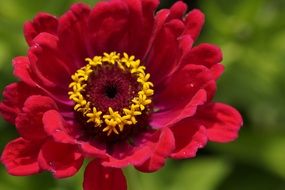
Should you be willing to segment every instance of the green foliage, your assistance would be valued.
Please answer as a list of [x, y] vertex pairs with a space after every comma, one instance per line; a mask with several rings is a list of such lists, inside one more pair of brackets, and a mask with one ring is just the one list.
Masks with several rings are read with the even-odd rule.
[[[241, 131], [240, 138], [235, 142], [228, 144], [222, 144], [210, 143], [205, 150], [200, 151], [198, 157], [190, 160], [176, 161], [169, 161], [164, 169], [152, 174], [142, 174], [131, 168], [127, 168], [125, 172], [127, 176], [130, 190], [242, 190], [250, 190], [255, 189], [264, 190], [275, 189], [280, 190], [285, 189], [285, 100], [285, 21], [285, 0], [241, 0], [237, 1], [219, 0], [199, 1], [199, 6], [206, 15], [206, 24], [199, 42], [207, 42], [214, 43], [220, 46], [224, 53], [224, 64], [226, 68], [225, 73], [220, 80], [216, 100], [228, 103], [238, 108], [246, 121]], [[11, 59], [18, 55], [24, 55], [27, 49], [22, 32], [22, 25], [27, 20], [31, 20], [37, 12], [44, 11], [60, 16], [75, 0], [46, 1], [41, 0], [10, 0], [1, 2], [0, 13], [0, 90], [9, 83], [15, 80], [12, 75]], [[18, 189], [23, 190], [52, 190], [56, 189], [67, 190], [81, 189], [83, 171], [71, 178], [62, 180], [54, 180], [50, 174], [45, 173], [29, 177], [17, 177], [9, 176], [1, 164], [0, 169], [0, 190]], [[8, 141], [17, 137], [16, 129], [0, 119], [0, 151]], [[96, 0], [85, 0], [84, 2], [94, 5]]]

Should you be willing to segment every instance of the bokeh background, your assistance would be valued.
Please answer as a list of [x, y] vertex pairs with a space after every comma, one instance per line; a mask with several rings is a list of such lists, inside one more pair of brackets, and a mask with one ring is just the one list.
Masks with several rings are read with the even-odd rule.
[[[142, 174], [129, 167], [125, 170], [128, 180], [129, 190], [272, 190], [285, 190], [285, 184], [285, 0], [240, 0], [236, 1], [220, 0], [200, 1], [188, 0], [191, 9], [198, 6], [206, 15], [206, 25], [197, 43], [205, 42], [214, 43], [220, 46], [225, 54], [223, 63], [226, 67], [225, 73], [219, 81], [216, 100], [230, 104], [238, 108], [244, 117], [244, 125], [240, 132], [240, 138], [234, 142], [227, 144], [209, 143], [206, 148], [200, 151], [195, 159], [175, 161], [168, 161], [167, 165], [158, 172], [151, 174]], [[11, 61], [14, 56], [26, 54], [27, 49], [22, 32], [23, 21], [31, 20], [36, 13], [42, 11], [48, 12], [59, 16], [66, 11], [75, 0], [0, 0], [0, 91], [2, 91], [5, 85], [16, 80], [12, 75]], [[0, 165], [0, 190], [80, 190], [83, 177], [82, 169], [75, 177], [62, 180], [54, 180], [49, 173], [43, 173], [35, 176], [23, 177], [17, 177], [9, 176], [2, 165]], [[0, 118], [0, 152], [8, 141], [17, 137], [16, 129]], [[161, 8], [170, 6], [174, 1], [162, 0]], [[85, 0], [85, 2], [93, 6], [97, 0]]]

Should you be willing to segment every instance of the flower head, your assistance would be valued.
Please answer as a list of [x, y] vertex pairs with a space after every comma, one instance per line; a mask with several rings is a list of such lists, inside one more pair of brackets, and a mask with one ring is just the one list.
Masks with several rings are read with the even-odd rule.
[[21, 81], [8, 85], [5, 89], [0, 107], [0, 112], [5, 119], [15, 125], [19, 133], [20, 137], [7, 144], [0, 159], [11, 175], [29, 175], [44, 171], [50, 171], [57, 179], [74, 175], [82, 165], [84, 158], [92, 158], [85, 172], [84, 189], [126, 189], [126, 183], [121, 168], [131, 165], [143, 172], [152, 172], [161, 168], [167, 158], [180, 159], [195, 157], [197, 150], [205, 146], [208, 141], [227, 142], [236, 139], [242, 122], [241, 116], [233, 107], [220, 103], [214, 103], [212, 100], [216, 90], [216, 81], [223, 71], [221, 51], [218, 47], [208, 44], [193, 45], [204, 23], [204, 15], [197, 9], [185, 14], [187, 7], [181, 0], [169, 8], [155, 13], [159, 0], [113, 0], [99, 3], [93, 9], [83, 4], [74, 4], [69, 11], [59, 18], [45, 13], [38, 14], [34, 20], [25, 24], [24, 32], [29, 48], [27, 56], [17, 57], [13, 60], [14, 74]]

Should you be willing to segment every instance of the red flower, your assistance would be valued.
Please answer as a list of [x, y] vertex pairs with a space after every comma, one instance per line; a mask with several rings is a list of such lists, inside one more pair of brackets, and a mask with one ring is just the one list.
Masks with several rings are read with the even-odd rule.
[[114, 0], [99, 3], [92, 9], [83, 4], [76, 4], [60, 18], [44, 13], [38, 14], [34, 20], [25, 24], [24, 33], [29, 47], [28, 56], [17, 57], [13, 60], [14, 74], [20, 81], [7, 86], [3, 94], [4, 98], [0, 106], [0, 111], [4, 118], [15, 125], [21, 137], [10, 142], [3, 151], [1, 160], [11, 175], [29, 175], [44, 171], [50, 171], [57, 178], [73, 176], [80, 168], [84, 158], [93, 158], [85, 170], [84, 190], [99, 189], [126, 189], [126, 181], [120, 168], [131, 165], [143, 172], [152, 172], [161, 168], [165, 163], [166, 158], [182, 159], [195, 157], [197, 150], [205, 146], [208, 140], [216, 142], [228, 142], [237, 138], [242, 119], [239, 113], [233, 108], [224, 104], [211, 102], [216, 90], [216, 81], [223, 71], [221, 50], [217, 47], [209, 44], [201, 44], [195, 47], [192, 46], [199, 34], [204, 22], [204, 15], [197, 9], [185, 15], [187, 7], [181, 0], [168, 9], [161, 10], [154, 15], [155, 10], [159, 4], [159, 0]]

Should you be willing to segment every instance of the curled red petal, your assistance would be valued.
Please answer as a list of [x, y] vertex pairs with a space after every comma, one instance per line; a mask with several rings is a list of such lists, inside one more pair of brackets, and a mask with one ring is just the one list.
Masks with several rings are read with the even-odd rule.
[[238, 111], [232, 107], [231, 106], [220, 103], [212, 103], [202, 107], [198, 110], [197, 114], [197, 118], [207, 129], [207, 134], [210, 141], [221, 142], [229, 142], [235, 140], [238, 136], [238, 134], [239, 130], [243, 123], [242, 118]]
[[186, 28], [184, 32], [184, 34], [190, 34], [195, 42], [201, 31], [205, 21], [205, 17], [203, 13], [199, 10], [198, 9], [194, 9], [186, 16], [185, 21]]
[[56, 34], [57, 32], [58, 21], [56, 17], [47, 13], [40, 13], [32, 20], [34, 21], [29, 21], [25, 23], [24, 28], [24, 33], [26, 40], [29, 45], [31, 45], [34, 43], [32, 42], [35, 37], [42, 32], [47, 32], [52, 34]]
[[17, 97], [18, 93], [17, 88], [17, 83], [13, 83], [5, 87], [3, 94], [3, 102], [0, 103], [0, 112], [4, 119], [12, 123], [14, 123], [17, 115], [20, 110], [20, 109], [17, 104], [18, 103], [15, 97]]
[[199, 123], [195, 122], [191, 117], [186, 119], [185, 119], [175, 125], [175, 126], [171, 127], [171, 129], [174, 135], [175, 141], [175, 149], [171, 155], [172, 158], [177, 159], [191, 158], [196, 156], [198, 149], [204, 147], [206, 144], [208, 139], [207, 136], [207, 131], [205, 127]]
[[126, 142], [119, 143], [114, 146], [114, 151], [107, 157], [110, 157], [102, 162], [103, 166], [119, 168], [125, 167], [129, 165], [140, 165], [144, 163], [151, 156], [153, 151], [152, 148], [153, 148], [151, 143], [148, 143], [153, 133], [148, 133], [135, 138], [134, 140], [134, 144], [130, 144]]
[[41, 148], [38, 159], [39, 164], [42, 169], [46, 170], [51, 172], [55, 178], [62, 178], [69, 177], [75, 175], [82, 165], [84, 159], [82, 155], [78, 150], [76, 146], [70, 144], [58, 143], [51, 140], [49, 140], [45, 142], [45, 143]]
[[44, 114], [43, 119], [44, 128], [47, 134], [51, 136], [55, 142], [62, 143], [73, 144], [77, 146], [80, 151], [85, 156], [90, 157], [103, 158], [107, 158], [105, 145], [102, 144], [104, 143], [99, 143], [95, 141], [90, 140], [88, 141], [82, 141], [78, 139], [76, 139], [77, 137], [82, 135], [80, 130], [77, 130], [78, 126], [74, 125], [72, 125], [64, 120], [64, 119], [61, 115], [57, 110], [51, 110], [49, 111], [48, 111]]
[[[214, 79], [212, 72], [206, 67], [201, 65], [186, 65], [186, 66], [178, 70], [173, 74], [168, 82], [166, 82], [166, 87], [160, 90], [159, 93], [155, 94], [154, 98], [154, 102], [155, 106], [160, 107], [163, 109], [170, 109], [174, 107], [182, 107], [186, 105], [194, 96], [198, 91], [205, 88], [205, 84]], [[179, 99], [179, 101], [176, 100]]]
[[30, 87], [22, 82], [18, 82], [20, 83], [13, 83], [7, 86], [6, 87], [3, 93], [3, 100], [0, 104], [0, 114], [8, 121], [14, 124], [16, 118], [18, 114], [21, 110], [25, 101], [30, 95], [35, 94], [40, 94], [38, 90]]
[[162, 167], [165, 163], [166, 158], [170, 156], [175, 147], [175, 140], [172, 131], [168, 128], [164, 128], [159, 132], [152, 136], [146, 144], [152, 151], [148, 160], [146, 160], [143, 164], [134, 166], [138, 169], [143, 172], [152, 172], [156, 171]]
[[31, 77], [29, 71], [30, 73], [30, 63], [28, 57], [21, 56], [19, 57], [14, 58], [12, 62], [13, 66], [13, 74], [21, 80], [27, 84], [31, 86], [36, 86], [36, 84], [32, 78]]
[[170, 9], [170, 14], [168, 19], [182, 19], [182, 18], [186, 12], [187, 10], [187, 6], [184, 2], [180, 1], [176, 1], [178, 2], [174, 3]]
[[96, 158], [106, 159], [108, 158], [106, 149], [106, 145], [102, 143], [89, 140], [91, 141], [81, 141], [77, 143], [79, 143], [79, 147], [83, 155], [87, 157]]
[[86, 168], [84, 175], [84, 179], [83, 186], [84, 190], [127, 190], [127, 183], [124, 175], [121, 169], [114, 168], [104, 167], [96, 160], [91, 161]]
[[45, 132], [54, 139], [54, 141], [58, 142], [59, 143], [63, 143], [76, 144], [76, 140], [71, 136], [69, 135], [68, 131], [69, 127], [67, 122], [65, 122], [60, 114], [57, 110], [50, 110], [46, 112], [45, 112], [43, 116], [43, 123]]
[[28, 98], [25, 102], [21, 112], [18, 115], [16, 119], [16, 127], [19, 133], [20, 133], [22, 137], [28, 140], [39, 141], [44, 140], [47, 136], [46, 132], [44, 130], [43, 123], [42, 118], [43, 120], [43, 114], [47, 111], [53, 109], [57, 109], [57, 107], [54, 101], [50, 98], [45, 96], [33, 95]]
[[215, 80], [216, 80], [221, 76], [224, 71], [224, 65], [217, 63], [219, 64], [216, 64], [211, 67], [211, 71], [213, 75]]
[[[71, 63], [67, 62], [65, 58], [61, 53], [59, 47], [59, 41], [58, 37], [48, 33], [40, 33], [37, 37], [33, 39], [34, 45], [29, 49], [29, 53], [28, 57], [30, 62], [30, 68], [33, 75], [34, 80], [35, 80], [44, 87], [57, 88], [57, 89], [66, 90], [70, 81], [70, 75], [73, 74], [72, 65], [72, 61]], [[52, 63], [53, 67], [50, 66], [50, 63]]]
[[151, 114], [151, 118], [150, 125], [154, 128], [161, 128], [168, 127], [188, 117], [192, 116], [196, 113], [197, 107], [204, 104], [207, 100], [207, 95], [205, 90], [201, 89], [196, 93], [193, 97], [185, 106], [181, 107], [175, 107], [169, 110], [167, 110]]
[[12, 141], [6, 145], [1, 156], [1, 162], [3, 163], [7, 170], [9, 174], [19, 176], [23, 176], [35, 174], [40, 172], [41, 170], [38, 164], [37, 160], [41, 145], [40, 143], [36, 143], [29, 141], [26, 140], [22, 138], [19, 138]]
[[211, 68], [212, 66], [221, 62], [223, 58], [223, 56], [220, 48], [214, 45], [210, 44], [203, 43], [191, 49], [191, 50], [188, 54], [184, 56], [181, 62], [181, 67], [188, 64], [193, 64], [207, 66], [205, 67]]

